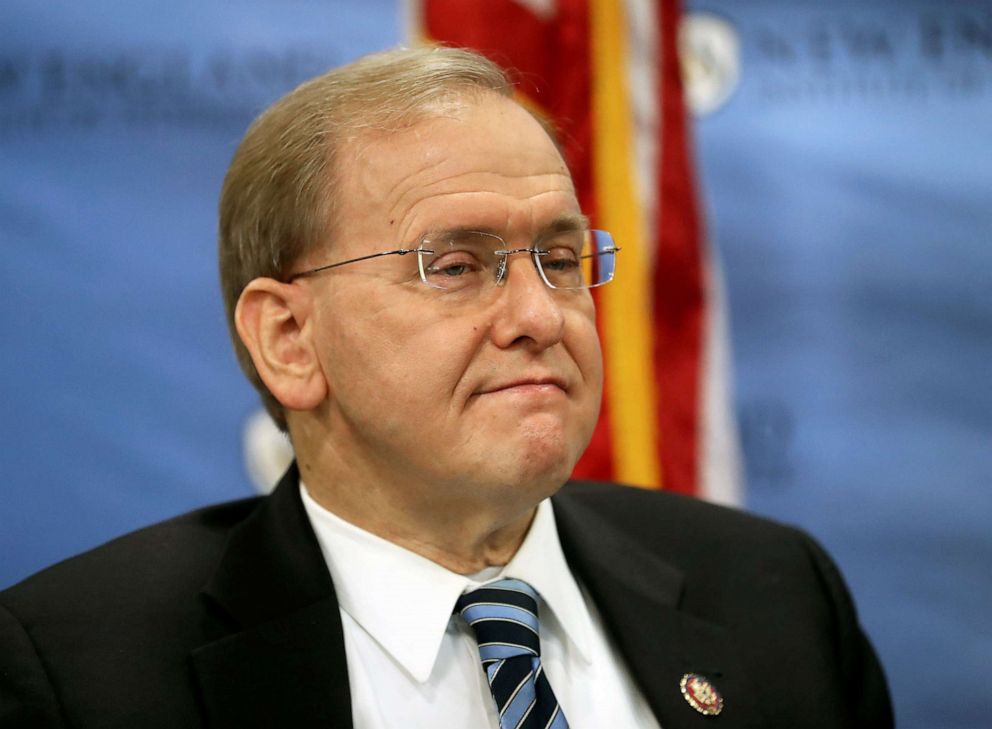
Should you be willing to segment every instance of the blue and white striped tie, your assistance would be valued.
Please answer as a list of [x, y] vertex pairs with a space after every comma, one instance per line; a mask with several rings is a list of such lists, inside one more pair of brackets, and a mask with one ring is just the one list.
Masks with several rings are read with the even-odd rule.
[[523, 581], [512, 579], [502, 579], [461, 595], [454, 609], [464, 617], [475, 633], [483, 665], [499, 715], [500, 729], [567, 729], [568, 725], [541, 665], [537, 597], [532, 587]]

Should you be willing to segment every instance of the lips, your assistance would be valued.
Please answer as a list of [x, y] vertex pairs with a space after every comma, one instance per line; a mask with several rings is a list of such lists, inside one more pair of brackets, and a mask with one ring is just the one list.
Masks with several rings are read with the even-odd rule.
[[516, 390], [524, 391], [531, 388], [537, 391], [544, 389], [556, 388], [566, 392], [567, 388], [565, 381], [560, 377], [550, 376], [529, 376], [485, 386], [479, 389], [475, 394], [480, 395], [511, 391]]

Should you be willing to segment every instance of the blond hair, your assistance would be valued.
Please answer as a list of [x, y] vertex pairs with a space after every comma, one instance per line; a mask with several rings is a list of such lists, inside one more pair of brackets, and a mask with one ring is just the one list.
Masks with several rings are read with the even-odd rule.
[[470, 94], [493, 93], [510, 98], [513, 85], [504, 71], [476, 52], [438, 46], [427, 46], [372, 54], [307, 81], [273, 104], [252, 123], [235, 153], [222, 188], [219, 215], [219, 261], [222, 291], [229, 329], [240, 366], [259, 393], [268, 412], [283, 431], [287, 428], [283, 408], [263, 383], [234, 325], [234, 311], [244, 287], [259, 276], [283, 280], [292, 264], [316, 246], [328, 243], [336, 209], [335, 165], [339, 150], [366, 130], [398, 128], [442, 111], [446, 103]]

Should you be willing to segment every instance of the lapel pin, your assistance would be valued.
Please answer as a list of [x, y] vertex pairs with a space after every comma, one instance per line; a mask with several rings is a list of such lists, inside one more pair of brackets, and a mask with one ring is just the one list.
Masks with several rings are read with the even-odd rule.
[[715, 716], [721, 713], [724, 703], [723, 698], [714, 685], [705, 677], [699, 674], [687, 673], [682, 676], [680, 683], [680, 689], [683, 696], [689, 705], [699, 713], [709, 716]]

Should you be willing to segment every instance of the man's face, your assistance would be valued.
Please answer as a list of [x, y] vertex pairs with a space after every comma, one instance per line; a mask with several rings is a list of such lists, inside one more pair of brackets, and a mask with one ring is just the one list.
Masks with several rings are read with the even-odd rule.
[[[587, 445], [598, 415], [602, 386], [602, 363], [590, 292], [551, 290], [543, 284], [529, 254], [511, 255], [503, 285], [469, 299], [425, 286], [418, 277], [416, 255], [388, 256], [352, 264], [308, 280], [316, 300], [312, 332], [329, 389], [326, 415], [329, 447], [348, 463], [360, 459], [363, 471], [400, 490], [399, 496], [450, 504], [450, 500], [545, 496], [560, 486]], [[508, 99], [487, 95], [398, 132], [366, 134], [347, 146], [338, 167], [341, 205], [331, 247], [306, 258], [298, 269], [416, 245], [424, 235], [439, 230], [466, 229], [499, 232], [511, 249], [528, 247], [556, 221], [579, 212], [568, 170], [548, 136], [527, 112]]]

